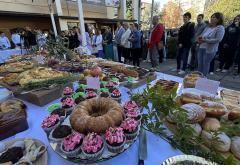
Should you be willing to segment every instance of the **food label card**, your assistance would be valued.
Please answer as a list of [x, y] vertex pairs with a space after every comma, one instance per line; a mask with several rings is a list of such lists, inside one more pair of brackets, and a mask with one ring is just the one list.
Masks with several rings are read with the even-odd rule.
[[100, 81], [98, 77], [89, 77], [85, 78], [87, 79], [87, 87], [89, 88], [96, 89], [100, 89]]
[[208, 92], [214, 94], [216, 94], [218, 90], [220, 83], [219, 81], [210, 80], [205, 78], [201, 78], [197, 80], [195, 87], [196, 89]]

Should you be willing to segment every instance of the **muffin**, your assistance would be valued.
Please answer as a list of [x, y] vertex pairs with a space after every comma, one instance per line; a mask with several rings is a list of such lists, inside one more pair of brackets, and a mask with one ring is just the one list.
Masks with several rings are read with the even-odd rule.
[[85, 93], [81, 92], [78, 92], [73, 95], [73, 99], [75, 100], [75, 104], [79, 104], [80, 102], [84, 101], [86, 97]]
[[141, 115], [139, 111], [128, 111], [126, 114], [126, 115], [128, 118], [132, 118], [139, 122], [141, 122]]
[[65, 87], [63, 91], [63, 97], [66, 96], [71, 96], [73, 93], [73, 89], [69, 87]]
[[89, 99], [96, 97], [97, 97], [97, 95], [95, 91], [90, 91], [86, 92], [86, 98]]
[[59, 125], [60, 121], [59, 115], [54, 114], [52, 115], [51, 115], [44, 119], [41, 125], [41, 126], [47, 134], [48, 133], [49, 133], [55, 128]]
[[49, 139], [55, 142], [59, 142], [63, 140], [63, 138], [64, 138], [71, 134], [72, 132], [72, 130], [70, 126], [65, 125], [61, 125], [52, 130], [49, 136]]
[[100, 84], [100, 88], [105, 88], [107, 84], [107, 82], [105, 81], [101, 81]]
[[61, 150], [66, 156], [71, 157], [75, 157], [79, 154], [81, 153], [81, 145], [83, 141], [83, 135], [77, 132], [73, 132], [73, 133], [64, 138], [64, 139], [61, 145]]
[[103, 140], [100, 136], [95, 133], [89, 133], [85, 138], [84, 136], [82, 147], [82, 152], [86, 159], [95, 160], [99, 158], [102, 154], [104, 149], [104, 145]]
[[111, 94], [111, 98], [119, 102], [121, 102], [121, 92], [117, 89], [115, 89]]
[[119, 152], [123, 151], [126, 140], [126, 138], [123, 131], [123, 128], [119, 127], [115, 128], [110, 127], [106, 132], [105, 134], [106, 144], [109, 151], [115, 153], [121, 153]]
[[78, 92], [85, 92], [85, 90], [87, 87], [88, 86], [84, 84], [80, 84], [75, 92], [77, 93]]
[[106, 84], [106, 88], [108, 88], [111, 93], [116, 87], [115, 83], [111, 81], [110, 81]]
[[73, 98], [71, 97], [66, 97], [61, 99], [62, 107], [63, 108], [66, 110], [68, 116], [70, 113], [71, 113], [75, 105], [75, 102]]
[[106, 88], [101, 88], [100, 91], [100, 97], [109, 97], [109, 90]]
[[133, 140], [137, 135], [139, 131], [139, 127], [137, 126], [139, 126], [138, 122], [134, 119], [130, 118], [126, 118], [122, 123], [121, 126], [123, 129], [125, 135], [128, 141], [129, 140]]
[[59, 115], [61, 123], [62, 122], [63, 122], [66, 117], [66, 110], [62, 108], [57, 108], [59, 109], [54, 109], [56, 110], [52, 111], [51, 115], [55, 114], [58, 115]]
[[125, 102], [123, 107], [126, 114], [128, 111], [137, 111], [138, 110], [138, 106], [135, 101], [129, 101]]

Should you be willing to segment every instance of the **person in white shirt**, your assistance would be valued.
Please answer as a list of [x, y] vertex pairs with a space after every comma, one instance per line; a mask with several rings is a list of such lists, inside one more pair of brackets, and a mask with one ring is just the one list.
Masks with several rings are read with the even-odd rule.
[[121, 46], [123, 47], [123, 51], [122, 54], [124, 58], [124, 63], [126, 63], [129, 59], [130, 61], [130, 44], [131, 44], [129, 40], [128, 40], [130, 36], [131, 32], [130, 27], [129, 29], [129, 25], [128, 23], [124, 23], [123, 28], [124, 26], [125, 31], [122, 36], [121, 39]]
[[103, 42], [103, 39], [101, 34], [101, 30], [99, 29], [97, 29], [96, 33], [95, 42], [94, 40], [95, 45], [94, 45], [96, 49], [97, 51], [98, 49], [97, 57], [102, 58], [104, 58], [103, 45], [102, 46]]
[[5, 33], [1, 32], [0, 33], [0, 48], [3, 49], [10, 49], [11, 47], [10, 41], [9, 40], [5, 35]]
[[17, 32], [13, 32], [11, 36], [11, 38], [13, 42], [16, 46], [21, 46], [21, 41], [20, 36]]

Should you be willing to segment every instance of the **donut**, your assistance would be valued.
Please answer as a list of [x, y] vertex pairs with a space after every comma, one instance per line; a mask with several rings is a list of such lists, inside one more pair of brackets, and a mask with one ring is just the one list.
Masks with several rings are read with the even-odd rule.
[[96, 97], [98, 98], [93, 98], [82, 102], [76, 107], [70, 116], [70, 123], [73, 129], [78, 132], [85, 134], [90, 132], [101, 133], [105, 133], [106, 130], [111, 127], [115, 127], [120, 125], [124, 119], [125, 118], [124, 113], [120, 104], [110, 98]]

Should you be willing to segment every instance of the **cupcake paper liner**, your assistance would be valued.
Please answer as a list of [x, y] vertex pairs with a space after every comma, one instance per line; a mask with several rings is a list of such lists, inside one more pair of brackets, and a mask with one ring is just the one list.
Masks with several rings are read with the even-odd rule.
[[128, 141], [129, 140], [134, 140], [137, 135], [138, 135], [139, 131], [139, 127], [138, 125], [137, 131], [133, 133], [124, 133]]
[[48, 134], [54, 129], [60, 125], [60, 119], [54, 126], [47, 128], [43, 128], [44, 131]]
[[65, 151], [63, 148], [63, 142], [62, 140], [60, 149], [62, 153], [68, 157], [77, 157], [81, 152], [81, 145], [78, 146], [78, 147], [71, 151]]
[[64, 138], [55, 138], [52, 136], [53, 132], [57, 127], [53, 128], [55, 129], [52, 129], [49, 135], [49, 139], [54, 142], [61, 143], [59, 142], [63, 141]]
[[111, 98], [119, 103], [121, 103], [121, 96], [117, 98], [111, 97]]
[[124, 141], [120, 146], [113, 146], [109, 144], [106, 142], [107, 147], [110, 152], [115, 153], [119, 153], [123, 151], [125, 143], [126, 143], [126, 138], [125, 136]]
[[93, 154], [89, 154], [85, 152], [84, 151], [83, 149], [82, 152], [84, 156], [86, 159], [95, 160], [99, 158], [103, 153], [104, 149], [104, 143], [102, 147], [103, 148], [100, 148], [102, 149], [97, 152]]

